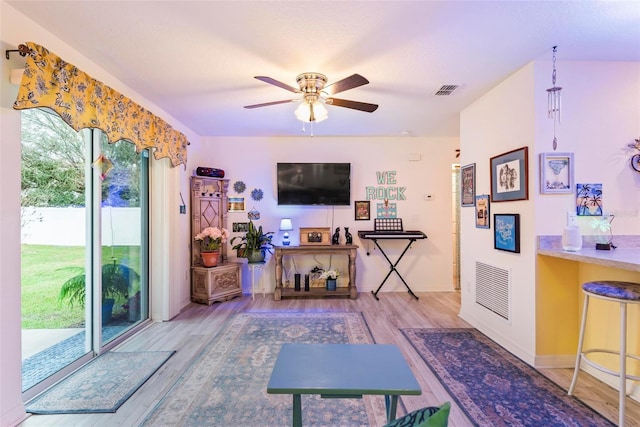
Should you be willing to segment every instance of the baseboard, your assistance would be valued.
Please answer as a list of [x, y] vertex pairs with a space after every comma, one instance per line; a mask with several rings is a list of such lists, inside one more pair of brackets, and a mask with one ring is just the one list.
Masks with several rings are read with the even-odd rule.
[[7, 426], [17, 426], [28, 418], [29, 414], [26, 413], [24, 405], [21, 401], [20, 403], [7, 410], [1, 414], [2, 422], [8, 422]]
[[534, 360], [535, 362], [534, 366], [538, 369], [565, 368], [574, 368], [575, 364], [576, 356], [577, 355], [574, 354], [570, 355], [556, 355], [536, 356]]
[[499, 345], [519, 358], [528, 364], [533, 366], [536, 357], [522, 348], [516, 343], [514, 343], [509, 339], [495, 332], [493, 328], [487, 325], [473, 316], [469, 316], [461, 310], [459, 316], [468, 323], [494, 341]]

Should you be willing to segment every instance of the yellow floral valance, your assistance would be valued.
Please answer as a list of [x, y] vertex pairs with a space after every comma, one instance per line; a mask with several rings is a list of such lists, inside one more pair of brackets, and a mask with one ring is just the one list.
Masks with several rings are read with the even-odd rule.
[[77, 131], [84, 128], [97, 128], [106, 133], [109, 143], [126, 140], [134, 144], [137, 152], [148, 148], [154, 150], [154, 157], [158, 159], [168, 157], [173, 167], [182, 164], [186, 166], [188, 141], [185, 135], [175, 130], [163, 120], [108, 86], [94, 79], [41, 46], [28, 42], [29, 52], [24, 73], [13, 109], [23, 109], [45, 107], [54, 111], [70, 126]]

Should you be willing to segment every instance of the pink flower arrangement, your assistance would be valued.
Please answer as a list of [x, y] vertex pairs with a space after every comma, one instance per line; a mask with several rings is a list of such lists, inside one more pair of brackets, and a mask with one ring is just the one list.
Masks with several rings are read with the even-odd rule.
[[229, 237], [229, 232], [224, 228], [220, 229], [217, 227], [207, 227], [200, 233], [195, 236], [194, 239], [201, 242], [201, 252], [210, 252], [219, 251], [221, 244], [226, 242]]

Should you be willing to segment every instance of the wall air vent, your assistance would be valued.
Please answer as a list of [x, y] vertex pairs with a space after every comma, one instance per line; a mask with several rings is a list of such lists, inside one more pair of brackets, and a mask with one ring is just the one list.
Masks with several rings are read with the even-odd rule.
[[482, 262], [476, 261], [476, 303], [488, 309], [506, 320], [510, 320], [510, 270], [490, 265]]
[[451, 85], [443, 85], [436, 91], [435, 95], [438, 96], [447, 96], [452, 94], [459, 86], [457, 85], [449, 84]]

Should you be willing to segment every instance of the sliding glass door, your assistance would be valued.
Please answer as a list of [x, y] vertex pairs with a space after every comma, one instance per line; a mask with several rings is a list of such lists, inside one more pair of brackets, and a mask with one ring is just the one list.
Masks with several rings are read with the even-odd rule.
[[23, 391], [29, 397], [102, 351], [148, 317], [148, 152], [136, 153], [134, 145], [123, 140], [109, 145], [101, 131], [86, 129], [76, 133], [56, 115], [42, 110], [22, 110], [22, 273]]
[[142, 320], [148, 318], [148, 259], [147, 255], [148, 239], [148, 152], [136, 153], [134, 145], [123, 141], [113, 144], [108, 143], [104, 134], [96, 130], [100, 135], [100, 147], [101, 156], [95, 165], [101, 168], [100, 175], [101, 257], [102, 286], [101, 299], [102, 325], [102, 344], [109, 342]]
[[91, 323], [86, 321], [85, 300], [85, 267], [92, 259], [86, 248], [87, 211], [86, 206], [86, 186], [87, 178], [85, 165], [86, 149], [86, 133], [78, 133], [69, 127], [56, 115], [37, 110], [22, 111], [21, 220], [22, 352], [22, 391], [36, 387], [44, 380], [79, 360], [90, 357]]

